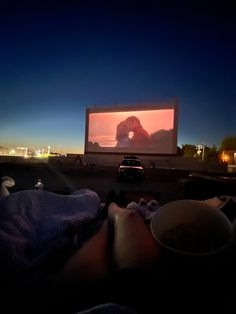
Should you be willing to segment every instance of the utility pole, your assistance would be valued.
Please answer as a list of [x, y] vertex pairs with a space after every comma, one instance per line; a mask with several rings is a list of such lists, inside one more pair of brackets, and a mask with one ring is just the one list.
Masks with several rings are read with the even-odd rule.
[[26, 147], [17, 147], [17, 149], [25, 150], [25, 152], [24, 157], [27, 158], [28, 156], [28, 148]]

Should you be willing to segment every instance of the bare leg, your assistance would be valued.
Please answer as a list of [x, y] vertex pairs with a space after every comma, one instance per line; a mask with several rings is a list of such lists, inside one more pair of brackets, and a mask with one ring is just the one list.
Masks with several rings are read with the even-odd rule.
[[[157, 262], [159, 255], [159, 245], [153, 237], [148, 226], [144, 222], [142, 218], [134, 211], [121, 208], [114, 203], [110, 203], [108, 210], [108, 221], [112, 222], [113, 230], [113, 236], [107, 226], [107, 221], [105, 221], [99, 231], [86, 242], [77, 252], [72, 255], [62, 270], [62, 276], [63, 282], [79, 287], [83, 287], [83, 285], [96, 284], [98, 280], [106, 278], [111, 273], [111, 260], [114, 268], [118, 270], [127, 268], [136, 269], [148, 269]], [[113, 241], [111, 249], [111, 239]]]
[[159, 257], [160, 248], [157, 242], [152, 235], [148, 226], [144, 222], [142, 218], [133, 210], [129, 210], [121, 208], [114, 203], [111, 203], [108, 210], [108, 216], [110, 220], [114, 222], [114, 232], [113, 255], [113, 261], [115, 266], [118, 270], [123, 269], [142, 269], [146, 270], [155, 265]]
[[81, 286], [95, 283], [99, 280], [105, 278], [110, 272], [110, 253], [108, 232], [107, 223], [105, 220], [99, 231], [86, 242], [84, 244], [75, 254], [73, 254], [66, 264], [62, 272], [63, 276], [63, 280], [71, 284], [79, 285]]
[[82, 247], [77, 250], [68, 260], [60, 271], [49, 278], [44, 286], [46, 288], [37, 295], [41, 295], [45, 291], [45, 295], [44, 299], [46, 300], [42, 306], [46, 306], [45, 310], [40, 312], [48, 312], [51, 307], [52, 307], [51, 311], [62, 313], [66, 307], [65, 313], [74, 313], [84, 308], [92, 306], [98, 302], [104, 303], [103, 289], [100, 288], [109, 276], [110, 274], [110, 261], [111, 254], [110, 243], [108, 235], [107, 220], [105, 220], [97, 233], [84, 243]]

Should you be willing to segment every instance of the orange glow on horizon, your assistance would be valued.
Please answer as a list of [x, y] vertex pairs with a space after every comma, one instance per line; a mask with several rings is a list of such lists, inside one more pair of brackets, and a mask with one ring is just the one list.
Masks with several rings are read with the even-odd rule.
[[224, 153], [224, 151], [221, 156], [222, 161], [224, 162], [228, 162], [229, 160], [229, 155]]

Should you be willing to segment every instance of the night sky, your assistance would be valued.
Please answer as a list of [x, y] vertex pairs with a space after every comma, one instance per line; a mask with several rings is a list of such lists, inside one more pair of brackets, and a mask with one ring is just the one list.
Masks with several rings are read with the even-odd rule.
[[50, 145], [53, 151], [60, 151], [62, 146], [64, 152], [83, 152], [85, 127], [85, 108], [96, 106], [131, 105], [160, 102], [177, 98], [179, 103], [178, 145], [189, 143], [194, 144], [219, 145], [226, 135], [236, 135], [235, 76], [235, 28], [233, 11], [221, 0], [221, 4], [204, 2], [204, 3], [188, 1], [188, 5], [176, 0], [175, 4], [165, 1], [95, 1], [27, 1], [0, 1], [0, 146], [41, 148]]

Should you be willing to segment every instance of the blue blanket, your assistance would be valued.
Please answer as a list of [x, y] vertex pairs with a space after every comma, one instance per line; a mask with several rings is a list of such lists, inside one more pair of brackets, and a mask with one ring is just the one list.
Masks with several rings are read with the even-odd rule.
[[34, 269], [41, 266], [46, 259], [56, 251], [62, 250], [71, 245], [72, 238], [69, 234], [68, 230], [76, 230], [77, 234], [83, 231], [86, 224], [96, 218], [100, 208], [100, 199], [96, 193], [90, 190], [84, 189], [76, 192], [71, 195], [61, 195], [44, 191], [36, 191], [30, 190], [13, 193], [0, 199], [0, 272], [5, 274], [15, 272], [20, 273], [18, 271]]

